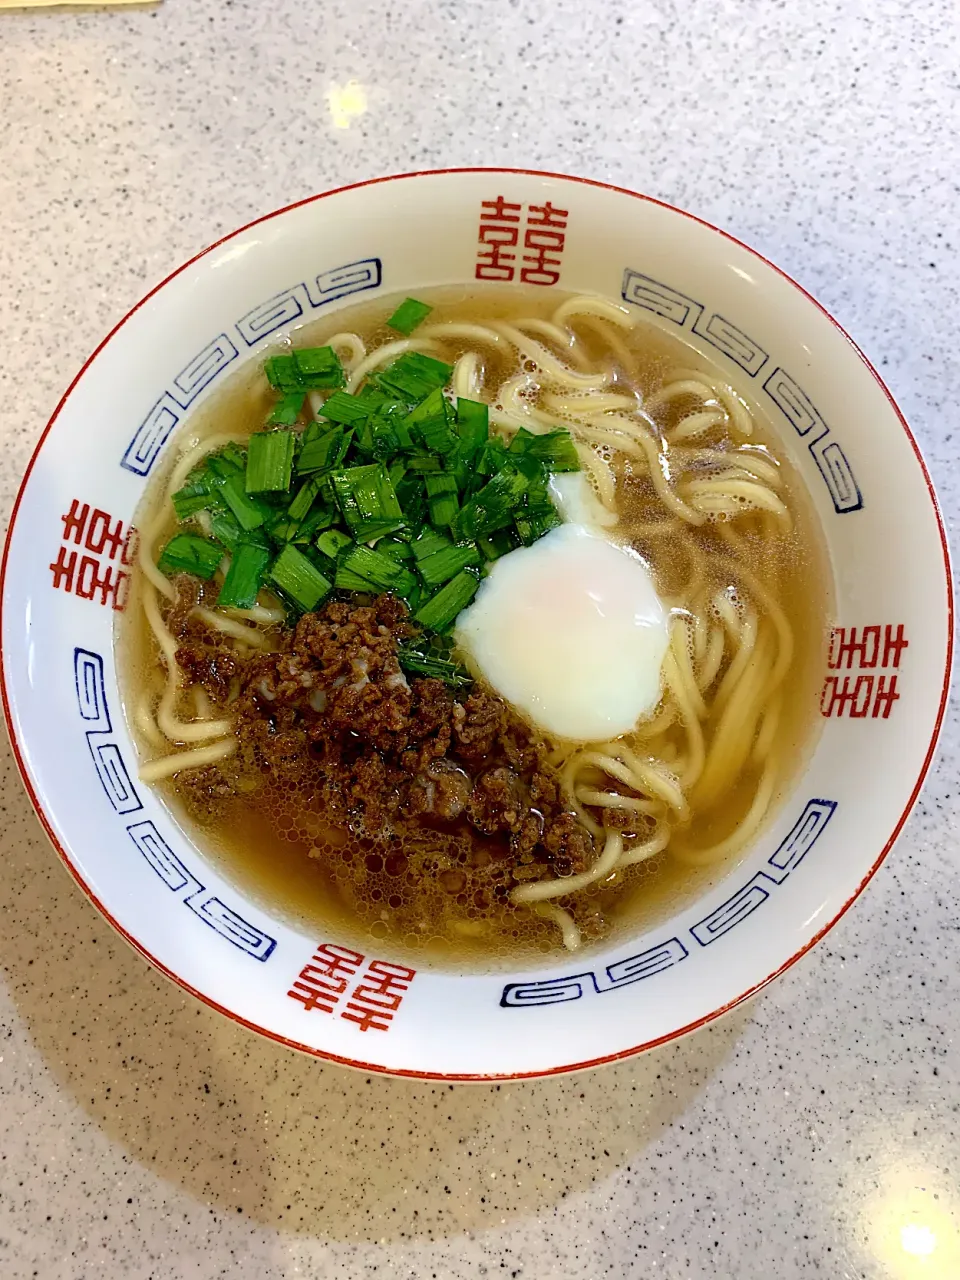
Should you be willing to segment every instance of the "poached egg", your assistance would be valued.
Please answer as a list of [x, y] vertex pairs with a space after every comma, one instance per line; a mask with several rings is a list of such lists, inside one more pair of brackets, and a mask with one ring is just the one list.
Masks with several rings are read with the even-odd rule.
[[455, 636], [469, 663], [499, 694], [545, 733], [580, 741], [601, 741], [625, 734], [656, 709], [662, 691], [661, 668], [668, 644], [668, 618], [645, 562], [631, 550], [609, 540], [595, 527], [567, 522], [529, 546], [508, 553], [496, 561], [472, 603], [458, 618]]

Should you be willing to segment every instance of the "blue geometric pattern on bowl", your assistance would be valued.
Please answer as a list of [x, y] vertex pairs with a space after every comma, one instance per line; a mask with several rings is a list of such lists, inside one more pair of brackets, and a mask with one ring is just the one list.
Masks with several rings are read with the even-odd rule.
[[[137, 475], [148, 476], [168, 438], [196, 397], [220, 375], [239, 355], [239, 348], [229, 334], [222, 333], [203, 348], [173, 380], [156, 402], [138, 429], [123, 455], [121, 466]], [[307, 281], [295, 284], [268, 299], [242, 316], [232, 328], [246, 347], [252, 347], [269, 335], [331, 302], [350, 295], [379, 287], [383, 278], [380, 258], [369, 258], [350, 263], [321, 273]]]
[[[712, 313], [704, 320], [707, 310], [704, 304], [631, 268], [625, 268], [621, 290], [623, 300], [671, 322], [704, 340], [754, 379], [768, 363], [768, 354], [756, 341], [718, 313]], [[810, 399], [795, 380], [782, 367], [776, 367], [765, 379], [762, 388], [775, 407], [799, 436], [806, 438], [807, 447], [818, 468], [838, 515], [863, 509], [863, 498], [848, 459]]]
[[[145, 819], [125, 826], [135, 846], [156, 874], [202, 922], [245, 953], [260, 961], [267, 960], [276, 947], [276, 940], [247, 921], [203, 885], [166, 843], [151, 820]], [[112, 807], [123, 816], [143, 809], [117, 743], [112, 740], [112, 723], [105, 691], [103, 658], [100, 654], [78, 647], [74, 651], [74, 671], [76, 695], [87, 742], [101, 785]]]
[[[837, 801], [811, 799], [761, 871], [689, 930], [689, 937], [701, 946], [709, 945], [732, 930], [757, 909], [800, 863], [819, 838], [837, 809]], [[651, 977], [684, 961], [691, 952], [681, 937], [675, 936], [638, 954], [613, 963], [599, 972], [586, 970], [572, 975], [544, 980], [506, 984], [501, 995], [500, 1007], [511, 1008], [549, 1005], [576, 1000], [589, 993], [603, 993]]]

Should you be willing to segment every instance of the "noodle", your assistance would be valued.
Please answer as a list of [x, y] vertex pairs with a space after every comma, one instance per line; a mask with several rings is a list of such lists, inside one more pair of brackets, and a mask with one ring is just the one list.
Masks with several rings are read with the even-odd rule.
[[534, 913], [542, 918], [549, 919], [560, 928], [563, 944], [568, 950], [573, 951], [579, 949], [581, 942], [581, 933], [573, 918], [568, 911], [552, 903], [544, 903], [533, 907]]
[[622, 837], [617, 833], [612, 831], [607, 837], [604, 849], [592, 867], [587, 871], [573, 876], [521, 885], [512, 891], [511, 898], [516, 903], [540, 902], [574, 893], [607, 876], [615, 870], [623, 851]]
[[234, 753], [237, 748], [237, 740], [233, 737], [224, 739], [206, 746], [173, 754], [142, 764], [138, 773], [142, 780], [149, 783], [155, 782], [187, 769], [193, 769], [222, 761]]

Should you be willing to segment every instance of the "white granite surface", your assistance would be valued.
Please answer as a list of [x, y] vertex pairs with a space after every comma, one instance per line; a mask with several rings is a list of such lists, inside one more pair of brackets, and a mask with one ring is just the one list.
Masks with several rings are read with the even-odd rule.
[[[362, 1077], [259, 1041], [171, 987], [112, 935], [44, 843], [4, 744], [1, 758], [0, 1273], [6, 1280], [330, 1278], [597, 1280], [602, 1277], [955, 1280], [960, 1272], [960, 889], [957, 873], [958, 738], [955, 714], [918, 810], [867, 895], [810, 957], [751, 1005], [687, 1041], [598, 1073], [541, 1083], [453, 1088]], [[560, 169], [631, 186], [686, 207], [757, 246], [820, 297], [880, 366], [925, 449], [954, 530], [960, 503], [956, 450], [960, 331], [960, 25], [951, 0], [410, 0], [390, 6], [365, 0], [169, 0], [159, 9], [3, 12], [0, 21], [0, 498], [5, 517], [32, 446], [75, 368], [142, 292], [206, 243], [259, 213], [335, 184], [415, 167], [492, 163]]]

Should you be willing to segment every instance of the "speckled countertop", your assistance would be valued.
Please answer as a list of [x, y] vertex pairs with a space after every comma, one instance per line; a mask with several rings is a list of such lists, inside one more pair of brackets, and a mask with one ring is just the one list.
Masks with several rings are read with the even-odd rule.
[[[604, 1277], [955, 1280], [960, 1274], [960, 880], [957, 875], [958, 731], [953, 717], [920, 805], [866, 896], [814, 953], [754, 1003], [682, 1043], [599, 1072], [541, 1083], [457, 1088], [365, 1077], [299, 1057], [244, 1032], [167, 984], [114, 936], [61, 869], [32, 816], [5, 743], [1, 749], [0, 1274], [7, 1280], [351, 1277], [593, 1279]], [[820, 297], [880, 366], [924, 446], [952, 526], [960, 509], [957, 457], [960, 23], [949, 0], [753, 0], [472, 0], [411, 0], [389, 8], [363, 0], [168, 0], [160, 9], [0, 12], [0, 499], [5, 517], [32, 447], [70, 376], [103, 334], [150, 286], [209, 241], [262, 212], [334, 184], [418, 167], [490, 163], [561, 169], [634, 187], [688, 208], [755, 245]]]

